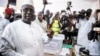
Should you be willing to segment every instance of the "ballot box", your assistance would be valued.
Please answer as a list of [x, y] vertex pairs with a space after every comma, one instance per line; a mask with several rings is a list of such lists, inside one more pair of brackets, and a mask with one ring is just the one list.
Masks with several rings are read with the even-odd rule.
[[[74, 55], [73, 55], [72, 51], [73, 53], [73, 48], [67, 48], [69, 47], [65, 48], [67, 47], [62, 47], [61, 51], [59, 52], [61, 53], [55, 54], [51, 54], [45, 53], [45, 55], [43, 56], [76, 56]], [[67, 44], [66, 46], [68, 46]]]
[[66, 37], [62, 34], [57, 34], [59, 35], [54, 35], [52, 40], [47, 43], [44, 44], [44, 53], [53, 54], [58, 54], [61, 50], [63, 42], [63, 41], [65, 38]]

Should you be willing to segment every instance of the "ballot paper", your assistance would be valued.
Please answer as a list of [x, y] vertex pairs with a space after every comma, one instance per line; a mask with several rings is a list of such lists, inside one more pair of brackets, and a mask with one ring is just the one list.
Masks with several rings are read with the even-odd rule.
[[44, 53], [52, 54], [56, 54], [60, 53], [62, 46], [62, 44], [64, 39], [64, 35], [58, 34], [60, 35], [54, 35], [52, 40], [50, 41], [49, 42], [49, 43], [44, 44]]
[[70, 50], [67, 48], [62, 48], [62, 49], [59, 55], [61, 56], [65, 56], [70, 55]]

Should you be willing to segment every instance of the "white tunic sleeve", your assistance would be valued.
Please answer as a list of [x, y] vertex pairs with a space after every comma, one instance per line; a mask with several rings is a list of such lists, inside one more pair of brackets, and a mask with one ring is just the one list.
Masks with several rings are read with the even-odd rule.
[[80, 23], [76, 23], [76, 28], [79, 29], [80, 27]]
[[42, 33], [40, 33], [44, 43], [48, 42], [49, 41], [49, 37], [47, 36], [47, 32], [46, 34], [40, 26], [39, 28], [41, 28], [38, 30]]
[[92, 15], [89, 20], [89, 22], [93, 24], [96, 23], [96, 20]]
[[44, 42], [45, 43], [49, 41], [49, 38], [46, 33], [43, 33], [42, 38]]
[[96, 23], [96, 20], [93, 16], [91, 20], [92, 20], [92, 23]]
[[16, 52], [16, 50], [15, 46], [13, 42], [13, 37], [12, 36], [10, 27], [12, 26], [8, 25], [5, 29], [3, 33], [2, 38], [0, 40], [0, 44], [1, 42], [0, 49], [1, 49], [0, 52], [3, 54], [1, 55], [8, 56], [27, 56]]

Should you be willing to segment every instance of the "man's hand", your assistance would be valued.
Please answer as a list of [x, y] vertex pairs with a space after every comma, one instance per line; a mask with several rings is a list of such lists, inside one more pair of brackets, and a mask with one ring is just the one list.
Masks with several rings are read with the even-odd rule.
[[49, 38], [52, 38], [53, 36], [53, 31], [49, 29], [49, 30], [46, 31]]

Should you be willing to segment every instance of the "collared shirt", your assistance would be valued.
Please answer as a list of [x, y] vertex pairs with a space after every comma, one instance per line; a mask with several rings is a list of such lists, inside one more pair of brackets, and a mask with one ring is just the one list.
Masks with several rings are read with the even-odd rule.
[[90, 16], [89, 20], [84, 19], [80, 19], [78, 24], [76, 24], [76, 27], [79, 28], [78, 34], [77, 39], [78, 37], [77, 42], [77, 43], [87, 48], [88, 49], [89, 42], [88, 37], [88, 33], [92, 30], [92, 26], [94, 22], [95, 24], [95, 18], [91, 17]]
[[43, 30], [45, 33], [47, 29], [47, 22], [44, 20], [43, 19], [41, 23], [37, 18], [35, 21], [39, 26], [40, 24], [40, 26]]
[[0, 39], [3, 32], [4, 28], [5, 30], [6, 25], [10, 23], [8, 20], [1, 17], [0, 18]]

